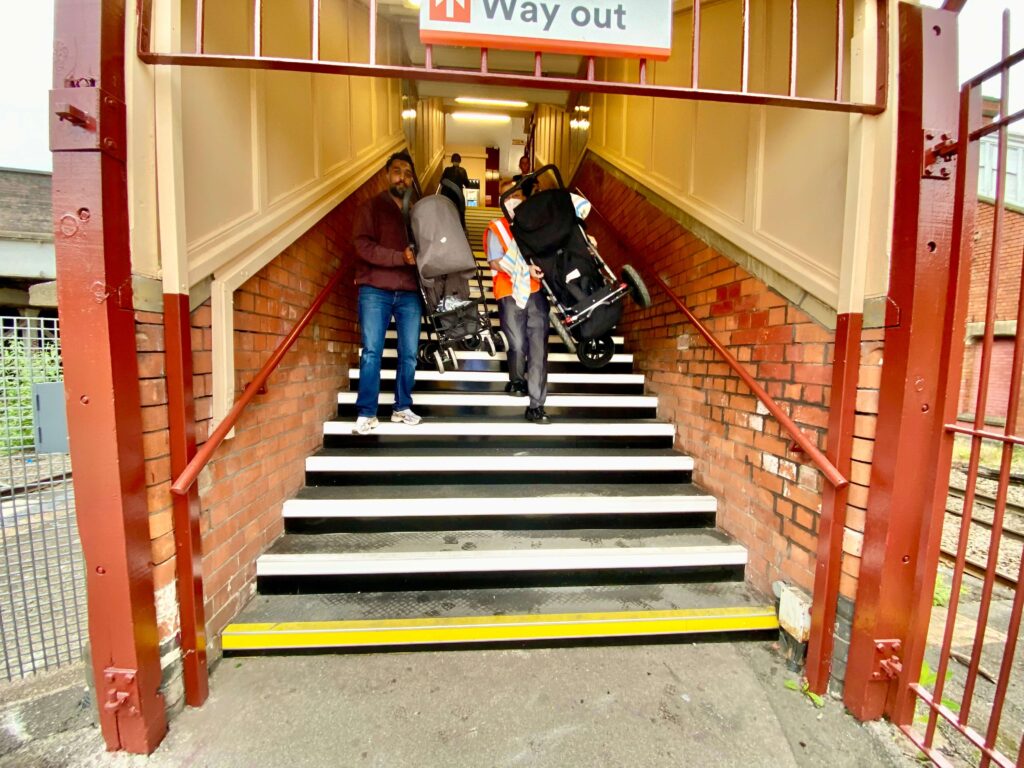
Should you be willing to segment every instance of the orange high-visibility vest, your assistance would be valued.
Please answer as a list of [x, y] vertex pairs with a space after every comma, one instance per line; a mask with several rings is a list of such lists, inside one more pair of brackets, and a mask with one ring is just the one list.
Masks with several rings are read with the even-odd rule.
[[[508, 221], [502, 217], [489, 222], [484, 233], [483, 241], [484, 253], [487, 254], [487, 233], [492, 230], [498, 238], [503, 248], [503, 253], [507, 253], [513, 242]], [[512, 280], [509, 274], [501, 270], [492, 269], [493, 289], [494, 298], [499, 300], [504, 297], [512, 295]], [[530, 282], [530, 288], [531, 294], [541, 290], [539, 281], [531, 277]]]

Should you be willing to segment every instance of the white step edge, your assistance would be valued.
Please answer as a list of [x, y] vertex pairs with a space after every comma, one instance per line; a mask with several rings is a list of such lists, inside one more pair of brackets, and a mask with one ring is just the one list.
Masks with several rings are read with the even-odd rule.
[[560, 570], [586, 570], [624, 568], [673, 568], [711, 566], [746, 565], [748, 552], [741, 545], [722, 545], [678, 547], [592, 548], [545, 550], [515, 550], [431, 552], [392, 552], [300, 554], [265, 554], [257, 559], [257, 576], [369, 575], [385, 574]]
[[[681, 455], [632, 456], [628, 454], [614, 456], [574, 455], [570, 456], [532, 455], [464, 456], [455, 461], [448, 452], [438, 452], [432, 455], [395, 457], [386, 455], [364, 456], [340, 455], [323, 455], [307, 457], [305, 467], [310, 472], [354, 473], [360, 472], [393, 474], [397, 471], [410, 472], [442, 472], [456, 469], [461, 473], [498, 472], [551, 472], [566, 473], [576, 471], [655, 471], [659, 472], [692, 471], [694, 464], [692, 457]], [[538, 430], [545, 428], [540, 425], [535, 425]]]
[[[642, 385], [645, 380], [644, 374], [572, 373], [548, 373], [548, 383], [583, 384], [625, 384]], [[490, 382], [508, 382], [509, 378], [507, 373], [499, 371], [447, 371], [443, 374], [437, 371], [416, 371], [416, 381], [458, 381], [483, 383]], [[398, 372], [393, 369], [382, 369], [381, 378], [385, 380], [395, 380]], [[360, 372], [358, 368], [351, 368], [348, 375], [352, 379], [358, 379]]]
[[284, 518], [383, 518], [520, 516], [552, 514], [582, 516], [609, 514], [633, 515], [648, 514], [713, 513], [717, 511], [717, 500], [714, 496], [687, 495], [683, 496], [534, 496], [515, 498], [504, 497], [490, 498], [459, 497], [411, 499], [407, 498], [341, 499], [291, 499], [285, 502], [283, 512]]
[[[421, 437], [428, 436], [537, 436], [539, 426], [522, 420], [512, 421], [437, 421], [428, 419], [412, 428], [404, 424], [382, 421], [372, 434], [386, 436], [400, 435]], [[556, 420], [544, 427], [543, 434], [560, 437], [602, 436], [621, 437], [674, 437], [675, 429], [673, 424], [661, 422], [648, 423], [627, 421], [598, 423], [577, 423]], [[329, 421], [324, 424], [324, 435], [350, 435], [355, 425], [355, 421]], [[520, 397], [517, 404], [524, 402]]]
[[[455, 354], [458, 360], [506, 360], [506, 352], [499, 352], [493, 357], [483, 351], [468, 351], [456, 350]], [[579, 362], [577, 355], [569, 353], [548, 353], [548, 362]], [[633, 355], [629, 353], [617, 353], [612, 356], [608, 363], [633, 363]], [[397, 349], [383, 349], [382, 358], [397, 358]]]
[[[386, 333], [386, 339], [397, 339], [397, 330], [389, 329]], [[612, 336], [613, 343], [619, 346], [624, 344], [624, 337], [620, 336]], [[553, 333], [549, 335], [549, 343], [556, 343], [561, 341], [557, 334]], [[495, 318], [491, 324], [493, 328], [500, 328], [500, 321]], [[426, 331], [422, 331], [420, 335], [420, 339], [426, 339], [428, 336]]]
[[[419, 405], [480, 407], [507, 407], [521, 410], [525, 408], [523, 398], [516, 398], [504, 393], [476, 393], [414, 392], [414, 406]], [[582, 395], [554, 394], [548, 396], [545, 402], [545, 407], [632, 408], [656, 408], [658, 403], [657, 396], [631, 395]], [[358, 392], [338, 392], [338, 401], [340, 405], [354, 404], [358, 397]], [[381, 392], [378, 400], [379, 404], [388, 405], [394, 403], [394, 392]]]

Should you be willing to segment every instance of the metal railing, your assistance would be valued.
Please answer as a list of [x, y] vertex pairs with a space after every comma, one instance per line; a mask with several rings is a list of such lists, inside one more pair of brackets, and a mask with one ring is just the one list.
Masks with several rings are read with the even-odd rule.
[[[850, 482], [819, 449], [747, 370], [714, 336], [675, 293], [662, 277], [655, 275], [653, 279], [658, 284], [687, 320], [745, 384], [791, 437], [799, 450], [805, 453], [831, 484], [837, 489], [845, 488]], [[622, 245], [608, 219], [593, 206], [590, 215], [596, 215], [614, 239]]]
[[829, 482], [837, 489], [845, 488], [850, 482], [817, 447], [771, 396], [746, 369], [714, 336], [671, 289], [664, 279], [656, 275], [653, 279], [664, 291], [670, 299], [705, 340], [744, 383], [778, 422], [799, 448], [815, 465]]
[[[324, 25], [320, 0], [308, 0], [308, 20], [309, 37], [306, 56], [271, 56], [264, 54], [267, 30], [263, 20], [265, 0], [250, 0], [253, 27], [248, 32], [252, 54], [208, 53], [206, 42], [206, 2], [197, 0], [191, 22], [196, 32], [189, 51], [154, 51], [152, 45], [153, 0], [137, 0], [138, 24], [137, 55], [147, 64], [264, 69], [432, 81], [457, 82], [491, 86], [578, 91], [790, 107], [864, 114], [879, 114], [885, 110], [888, 87], [888, 2], [884, 0], [861, 0], [866, 7], [874, 6], [875, 33], [874, 102], [860, 103], [842, 98], [848, 70], [845, 62], [847, 0], [833, 0], [835, 41], [833, 52], [834, 84], [832, 98], [798, 97], [799, 21], [797, 0], [790, 0], [786, 93], [750, 90], [751, 54], [751, 21], [750, 0], [743, 0], [739, 23], [733, 31], [740, 44], [738, 89], [701, 88], [699, 68], [702, 49], [713, 48], [715, 42], [703, 39], [701, 32], [702, 0], [694, 0], [689, 86], [661, 85], [647, 82], [647, 59], [639, 59], [637, 83], [597, 79], [594, 55], [583, 57], [580, 76], [543, 75], [543, 53], [533, 52], [529, 68], [521, 71], [497, 71], [489, 66], [489, 49], [480, 48], [478, 69], [437, 66], [438, 53], [430, 43], [423, 45], [423, 66], [387, 63], [378, 60], [377, 39], [381, 2], [368, 0], [368, 61], [335, 61], [324, 57], [321, 43], [332, 31]], [[391, 4], [383, 6], [386, 12], [410, 14]]]
[[0, 659], [0, 671], [9, 681], [48, 669], [80, 662], [86, 637], [87, 613], [84, 561], [76, 522], [69, 453], [37, 453], [35, 445], [32, 384], [62, 380], [58, 319], [0, 316]]
[[308, 325], [338, 284], [342, 276], [342, 269], [339, 268], [320, 292], [302, 317], [277, 347], [252, 381], [246, 387], [229, 412], [199, 449], [178, 478], [172, 484], [171, 491], [178, 496], [185, 495], [227, 435], [233, 428], [249, 403], [258, 395], [266, 391], [265, 386], [268, 379], [280, 363], [284, 356]]
[[[935, 765], [951, 764], [936, 742], [940, 730], [943, 743], [959, 742], [980, 752], [979, 767], [1020, 765], [1024, 757], [1024, 739], [1019, 715], [1004, 723], [1003, 713], [1019, 708], [1019, 662], [1015, 662], [1024, 606], [1024, 557], [1010, 553], [1013, 511], [1011, 476], [1016, 449], [1024, 443], [1019, 424], [1024, 366], [1024, 271], [1021, 267], [1019, 247], [1011, 243], [1008, 215], [1020, 216], [1006, 208], [1008, 128], [1024, 121], [1024, 111], [1009, 112], [1009, 70], [1024, 60], [1024, 48], [1011, 54], [1009, 44], [1009, 11], [1003, 17], [1002, 61], [963, 84], [961, 91], [960, 135], [935, 149], [936, 156], [956, 158], [957, 186], [952, 228], [952, 263], [960, 269], [955, 308], [943, 332], [954, 343], [955, 360], [963, 361], [965, 319], [968, 312], [984, 312], [973, 420], [969, 425], [954, 422], [956, 408], [947, 408], [942, 467], [948, 470], [956, 436], [969, 440], [967, 467], [954, 470], [963, 475], [962, 511], [951, 525], [947, 520], [948, 477], [939, 478], [933, 496], [928, 535], [932, 546], [921, 566], [925, 590], [940, 579], [940, 541], [952, 566], [944, 612], [919, 623], [924, 629], [908, 637], [899, 695], [912, 703], [900, 728]], [[991, 232], [987, 242], [975, 237], [974, 208], [977, 200], [978, 140], [994, 132], [998, 138], [996, 189]], [[1014, 320], [1013, 354], [1008, 383], [999, 381], [992, 362], [997, 323]], [[1002, 81], [999, 118], [982, 126], [981, 91], [984, 82], [997, 77]], [[986, 429], [987, 402], [994, 387], [1008, 387], [1004, 430]], [[948, 401], [958, 404], [964, 381], [962, 365], [954, 362], [946, 373], [945, 387]], [[916, 662], [940, 629], [941, 640], [928, 656], [938, 659], [935, 672], [927, 680], [920, 677]], [[987, 285], [973, 296], [970, 284], [988, 266]], [[964, 630], [973, 624], [973, 637], [964, 642]], [[970, 556], [986, 558], [973, 568]], [[991, 497], [986, 510], [984, 494]], [[994, 454], [986, 460], [983, 450]]]

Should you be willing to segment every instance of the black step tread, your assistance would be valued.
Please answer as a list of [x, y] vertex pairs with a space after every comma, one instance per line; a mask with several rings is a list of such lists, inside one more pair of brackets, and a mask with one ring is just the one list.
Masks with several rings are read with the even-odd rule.
[[647, 484], [603, 484], [568, 483], [532, 486], [473, 485], [417, 485], [401, 486], [375, 485], [334, 487], [330, 486], [303, 487], [293, 498], [312, 500], [331, 500], [342, 496], [347, 499], [385, 499], [480, 498], [522, 498], [525, 504], [540, 499], [546, 500], [569, 496], [618, 497], [645, 496], [707, 496], [706, 492], [691, 484], [666, 484], [653, 487]]
[[465, 589], [457, 590], [256, 595], [232, 623], [275, 623], [301, 621], [385, 620], [399, 618], [449, 618], [477, 616], [582, 613], [700, 609], [712, 609], [722, 607], [755, 607], [772, 604], [770, 600], [760, 596], [741, 581], [669, 583], [581, 586]]
[[306, 555], [386, 552], [393, 553], [546, 550], [573, 549], [640, 549], [656, 547], [703, 547], [736, 545], [725, 534], [713, 529], [646, 528], [640, 529], [514, 530], [413, 531], [358, 533], [286, 534], [275, 542], [265, 554], [272, 555]]

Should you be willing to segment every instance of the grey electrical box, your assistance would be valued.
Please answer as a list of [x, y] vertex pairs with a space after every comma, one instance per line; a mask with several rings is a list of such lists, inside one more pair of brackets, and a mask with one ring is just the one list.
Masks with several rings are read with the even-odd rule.
[[32, 384], [33, 417], [35, 449], [39, 453], [65, 453], [69, 452], [66, 410], [63, 382]]

